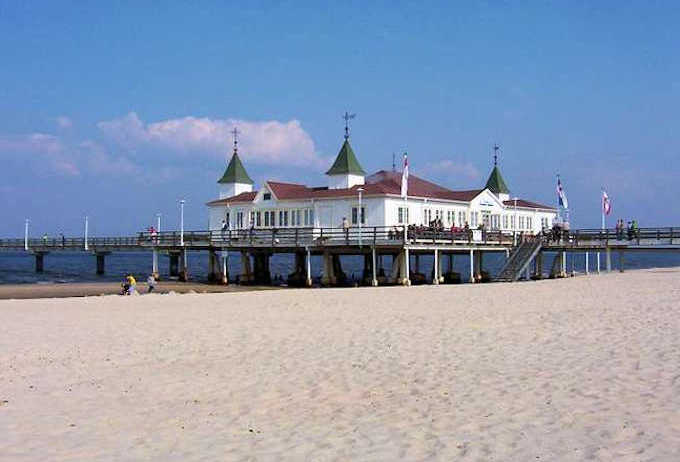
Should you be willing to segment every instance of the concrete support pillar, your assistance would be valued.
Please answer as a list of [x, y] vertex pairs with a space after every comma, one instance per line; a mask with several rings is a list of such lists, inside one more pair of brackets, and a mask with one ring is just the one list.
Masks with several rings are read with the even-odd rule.
[[441, 271], [439, 257], [439, 250], [434, 250], [433, 279], [433, 284], [438, 285], [440, 282], [440, 277]]
[[158, 251], [155, 247], [152, 252], [152, 275], [154, 279], [159, 280], [159, 272], [158, 255]]
[[309, 249], [307, 249], [306, 254], [306, 284], [307, 288], [312, 286], [311, 264], [311, 253]]
[[326, 250], [323, 255], [323, 272], [321, 280], [321, 285], [328, 286], [336, 284], [337, 280], [335, 275], [332, 255]]
[[404, 248], [403, 271], [403, 275], [402, 284], [406, 286], [411, 286], [410, 275], [410, 257], [408, 248]]
[[105, 255], [107, 255], [107, 253], [97, 253], [96, 256], [96, 274], [99, 275], [103, 275], [105, 272]]
[[371, 285], [375, 287], [376, 286], [378, 286], [376, 262], [376, 248], [372, 247], [371, 257], [372, 259], [372, 274]]
[[180, 255], [177, 253], [170, 253], [169, 256], [169, 273], [170, 277], [178, 277], [179, 273], [179, 259]]
[[46, 255], [46, 253], [40, 252], [39, 253], [35, 253], [35, 271], [38, 273], [42, 273], [44, 270], [44, 255]]
[[257, 284], [270, 284], [272, 279], [269, 267], [269, 259], [270, 255], [266, 253], [263, 252], [259, 253], [255, 253], [253, 257], [254, 261], [254, 279]]
[[221, 253], [221, 280], [222, 284], [228, 284], [229, 282], [228, 258], [228, 250], [223, 250]]
[[208, 278], [209, 282], [214, 282], [218, 281], [219, 277], [219, 271], [218, 260], [216, 251], [211, 249], [208, 253]]
[[477, 282], [481, 282], [482, 277], [483, 263], [483, 252], [480, 250], [475, 253], [474, 264], [474, 277]]
[[253, 273], [252, 275], [250, 256], [247, 251], [241, 251], [241, 273], [239, 279], [240, 283], [253, 283]]
[[535, 258], [534, 279], [542, 279], [543, 275], [543, 252], [539, 251], [536, 256]]
[[607, 272], [611, 272], [612, 265], [611, 264], [611, 249], [610, 247], [606, 247], [606, 268]]
[[601, 269], [600, 266], [600, 252], [598, 251], [596, 255], [596, 266], [597, 274], [600, 274]]
[[403, 269], [402, 271], [403, 263], [404, 258], [403, 253], [396, 254], [398, 255], [393, 255], [392, 266], [391, 281], [396, 284], [400, 284], [404, 280], [402, 279]]
[[179, 272], [179, 280], [185, 282], [189, 281], [188, 262], [188, 255], [186, 250], [181, 250], [179, 260], [180, 265]]
[[619, 250], [619, 270], [622, 274], [624, 271], [624, 250]]
[[561, 254], [562, 255], [561, 260], [561, 277], [566, 277], [567, 275], [567, 255], [566, 251], [562, 251]]
[[588, 275], [590, 271], [589, 268], [589, 252], [585, 252], [585, 274]]
[[475, 259], [474, 250], [470, 249], [469, 257], [470, 275], [469, 273], [470, 279], [470, 283], [475, 283], [475, 272], [474, 274], [475, 269], [475, 265], [474, 261]]

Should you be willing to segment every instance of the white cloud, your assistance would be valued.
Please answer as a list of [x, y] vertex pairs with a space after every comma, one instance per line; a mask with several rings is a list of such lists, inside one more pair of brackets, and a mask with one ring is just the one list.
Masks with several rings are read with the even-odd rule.
[[80, 170], [70, 155], [66, 147], [60, 139], [52, 135], [40, 133], [34, 133], [25, 135], [0, 135], [0, 155], [5, 156], [12, 156], [16, 157], [20, 155], [39, 162], [45, 162], [50, 170], [59, 174], [70, 176], [75, 176], [80, 174]]
[[469, 162], [460, 162], [448, 159], [427, 163], [424, 169], [427, 173], [440, 176], [444, 175], [451, 176], [456, 176], [471, 180], [479, 179], [480, 174], [477, 168]]
[[226, 158], [232, 149], [232, 130], [236, 127], [239, 131], [239, 152], [245, 160], [272, 165], [293, 165], [311, 167], [325, 166], [327, 161], [318, 156], [312, 139], [297, 119], [286, 122], [272, 121], [249, 121], [233, 119], [221, 119], [199, 118], [190, 116], [145, 124], [136, 113], [132, 112], [123, 117], [98, 123], [99, 129], [108, 137], [127, 149], [133, 150], [144, 147], [153, 147], [166, 149], [178, 154], [199, 153], [218, 158]]
[[65, 129], [70, 128], [73, 126], [73, 122], [69, 117], [65, 116], [61, 115], [63, 116], [60, 116], [55, 119], [57, 124], [59, 128]]

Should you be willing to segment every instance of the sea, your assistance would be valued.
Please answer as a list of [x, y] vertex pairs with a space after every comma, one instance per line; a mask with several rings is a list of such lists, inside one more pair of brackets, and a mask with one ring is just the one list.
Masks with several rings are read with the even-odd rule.
[[[35, 273], [35, 258], [31, 255], [21, 252], [0, 253], [0, 284], [52, 284], [100, 281], [104, 282], [121, 281], [125, 275], [132, 273], [139, 280], [145, 280], [151, 271], [152, 257], [151, 252], [121, 252], [108, 255], [105, 262], [105, 274], [96, 276], [96, 259], [94, 255], [81, 252], [54, 252], [44, 256], [44, 273]], [[680, 253], [628, 252], [625, 256], [625, 269], [680, 267]], [[291, 254], [276, 254], [270, 260], [270, 270], [275, 284], [283, 284], [289, 274], [293, 271], [295, 257]], [[190, 278], [196, 281], [207, 281], [208, 273], [208, 252], [188, 252], [188, 266]], [[360, 281], [363, 270], [363, 258], [359, 256], [342, 256], [341, 261], [343, 269], [350, 280]], [[506, 258], [503, 252], [484, 253], [483, 269], [493, 275], [497, 274]], [[567, 255], [567, 270], [579, 273], [585, 272], [585, 257], [583, 253]], [[453, 262], [453, 270], [460, 273], [464, 282], [469, 274], [469, 257], [465, 255], [456, 255]], [[231, 280], [240, 273], [240, 254], [230, 253], [228, 261], [229, 272]], [[424, 255], [419, 258], [420, 272], [429, 277], [432, 273], [433, 263], [433, 255]], [[313, 279], [318, 282], [321, 275], [322, 261], [320, 256], [312, 256], [312, 271]], [[162, 255], [158, 258], [161, 278], [167, 278], [169, 271], [169, 258]], [[544, 274], [548, 274], [552, 265], [554, 255], [547, 251], [544, 257]], [[386, 274], [390, 273], [392, 258], [384, 255], [381, 262]], [[595, 253], [591, 253], [589, 259], [590, 272], [596, 271], [596, 260]], [[619, 262], [617, 252], [612, 252], [612, 269], [617, 271]], [[449, 259], [444, 256], [442, 269], [448, 271]], [[601, 253], [601, 269], [605, 270], [605, 255]], [[415, 270], [415, 257], [411, 255], [411, 271]]]

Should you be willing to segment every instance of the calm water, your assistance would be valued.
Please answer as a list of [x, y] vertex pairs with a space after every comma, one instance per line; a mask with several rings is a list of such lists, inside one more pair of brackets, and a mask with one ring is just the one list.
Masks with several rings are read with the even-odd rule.
[[[124, 274], [131, 272], [143, 281], [151, 270], [152, 253], [114, 253], [106, 257], [106, 274], [101, 276], [95, 274], [96, 260], [93, 255], [81, 253], [55, 253], [44, 256], [44, 273], [34, 273], [34, 257], [23, 253], [0, 253], [0, 283], [59, 283], [121, 280]], [[626, 254], [625, 262], [626, 269], [680, 266], [680, 253], [652, 253], [632, 252]], [[188, 254], [189, 270], [191, 278], [199, 281], [207, 279], [208, 256], [206, 252], [197, 252]], [[279, 276], [285, 279], [287, 275], [293, 271], [294, 259], [293, 255], [276, 255], [271, 258], [270, 268], [273, 277]], [[363, 258], [356, 256], [341, 257], [343, 268], [349, 278], [360, 279], [363, 267]], [[495, 275], [504, 261], [504, 253], [489, 253], [484, 255], [484, 269]], [[469, 273], [469, 258], [465, 255], [457, 255], [454, 259], [454, 271], [460, 272], [465, 280]], [[570, 272], [573, 267], [576, 272], [584, 272], [585, 257], [582, 253], [574, 256], [568, 256], [567, 268]], [[228, 262], [231, 278], [240, 273], [240, 256], [232, 252]], [[432, 270], [433, 262], [432, 256], [420, 256], [420, 271], [429, 276]], [[315, 279], [321, 275], [321, 256], [312, 258], [312, 272]], [[168, 275], [168, 256], [160, 256], [159, 263], [161, 275]], [[544, 272], [549, 272], [553, 256], [548, 252], [544, 258]], [[391, 266], [391, 257], [386, 256], [382, 258], [385, 271], [389, 273]], [[618, 255], [614, 252], [612, 256], [613, 269], [618, 269]], [[595, 254], [590, 253], [590, 270], [595, 271]], [[443, 265], [444, 272], [448, 269], [448, 258], [444, 258]], [[411, 256], [411, 269], [415, 271], [415, 258]], [[604, 254], [601, 254], [601, 269], [605, 266]]]

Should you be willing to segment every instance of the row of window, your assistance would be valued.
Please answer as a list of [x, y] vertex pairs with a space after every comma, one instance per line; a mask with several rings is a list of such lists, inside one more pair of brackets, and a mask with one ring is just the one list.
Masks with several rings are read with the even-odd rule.
[[[314, 226], [314, 213], [313, 209], [286, 209], [284, 210], [265, 210], [251, 211], [246, 221], [245, 212], [240, 210], [236, 212], [234, 226], [238, 229], [243, 229], [253, 226], [257, 228], [264, 227], [310, 227]], [[233, 222], [230, 219], [230, 211], [227, 210], [224, 221], [226, 226]]]
[[[424, 208], [423, 211], [423, 224], [429, 224], [435, 219], [440, 219], [443, 225], [447, 227], [457, 226], [458, 227], [464, 227], [466, 223], [470, 228], [476, 228], [480, 225], [484, 225], [486, 229], [507, 229], [530, 230], [533, 228], [533, 216], [517, 215], [517, 223], [515, 223], [515, 214], [492, 214], [489, 212], [483, 212], [474, 211], [470, 212], [462, 211]], [[409, 222], [408, 217], [408, 209], [405, 207], [398, 207], [397, 213], [398, 223], [403, 224]], [[549, 226], [549, 219], [544, 216], [541, 220], [542, 229]]]

